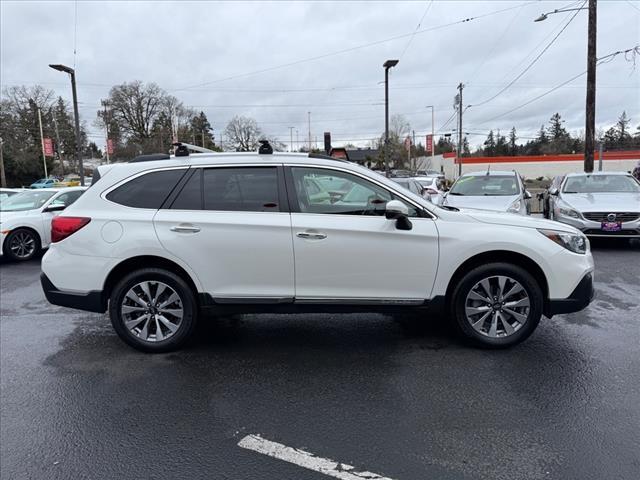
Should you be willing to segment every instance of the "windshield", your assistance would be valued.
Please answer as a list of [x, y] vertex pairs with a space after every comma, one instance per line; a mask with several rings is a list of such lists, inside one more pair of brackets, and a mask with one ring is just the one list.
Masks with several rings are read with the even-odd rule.
[[486, 175], [472, 175], [460, 177], [452, 187], [449, 193], [453, 195], [478, 196], [513, 196], [519, 193], [515, 175]]
[[563, 193], [617, 193], [630, 192], [628, 193], [640, 192], [640, 184], [631, 177], [623, 175], [587, 175], [567, 178], [563, 188]]
[[27, 192], [23, 192], [3, 200], [0, 204], [0, 211], [24, 211], [37, 209], [43, 206], [56, 192], [50, 191], [31, 191]]

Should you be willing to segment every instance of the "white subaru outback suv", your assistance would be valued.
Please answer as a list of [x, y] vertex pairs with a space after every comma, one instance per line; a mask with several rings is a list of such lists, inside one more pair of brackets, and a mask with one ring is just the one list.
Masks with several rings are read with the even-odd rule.
[[[142, 351], [159, 352], [176, 349], [186, 343], [203, 313], [395, 311], [408, 308], [424, 312], [424, 318], [441, 313], [449, 316], [463, 335], [481, 346], [508, 347], [528, 338], [542, 317], [584, 309], [593, 297], [593, 262], [587, 238], [573, 227], [541, 219], [437, 206], [406, 190], [394, 182], [356, 164], [312, 154], [217, 153], [199, 154], [101, 167], [101, 178], [76, 202], [52, 221], [52, 246], [43, 258], [41, 281], [47, 299], [53, 304], [95, 312], [108, 311], [114, 328], [123, 341]], [[317, 186], [341, 182], [340, 192], [319, 192]]]

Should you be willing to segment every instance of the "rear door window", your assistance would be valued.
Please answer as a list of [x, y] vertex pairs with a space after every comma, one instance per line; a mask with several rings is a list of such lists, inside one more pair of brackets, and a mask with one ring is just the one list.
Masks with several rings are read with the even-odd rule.
[[136, 208], [159, 209], [185, 173], [187, 169], [173, 169], [147, 173], [137, 177], [129, 181], [107, 194], [106, 198], [111, 201], [126, 206]]
[[204, 170], [203, 184], [204, 204], [204, 210], [233, 211], [276, 212], [280, 211], [278, 188], [278, 175], [276, 167], [236, 167], [232, 168], [210, 168]]

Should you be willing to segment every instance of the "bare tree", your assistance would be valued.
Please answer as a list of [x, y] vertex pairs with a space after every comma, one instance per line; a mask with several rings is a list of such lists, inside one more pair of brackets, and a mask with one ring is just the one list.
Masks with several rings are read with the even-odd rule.
[[252, 118], [241, 116], [234, 116], [226, 126], [224, 134], [227, 142], [231, 144], [236, 151], [253, 151], [258, 148], [259, 140], [262, 136], [262, 131], [258, 126], [256, 121]]

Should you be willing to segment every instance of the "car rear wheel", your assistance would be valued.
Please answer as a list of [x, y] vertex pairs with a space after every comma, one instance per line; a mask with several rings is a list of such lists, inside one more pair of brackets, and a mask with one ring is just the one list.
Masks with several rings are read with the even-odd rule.
[[492, 348], [506, 348], [521, 342], [531, 335], [539, 323], [543, 309], [543, 292], [537, 281], [524, 269], [515, 265], [504, 263], [492, 263], [475, 268], [466, 274], [454, 289], [451, 306], [456, 325], [463, 335], [477, 345]]
[[145, 352], [168, 352], [182, 347], [191, 337], [197, 322], [198, 310], [195, 295], [191, 287], [180, 277], [172, 272], [162, 269], [148, 268], [132, 272], [120, 281], [114, 288], [110, 297], [109, 312], [112, 324], [120, 338], [132, 347]]
[[32, 259], [41, 250], [41, 244], [39, 236], [32, 230], [22, 228], [12, 231], [5, 240], [4, 247], [4, 254], [11, 259], [15, 261], [26, 261]]

